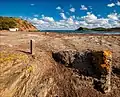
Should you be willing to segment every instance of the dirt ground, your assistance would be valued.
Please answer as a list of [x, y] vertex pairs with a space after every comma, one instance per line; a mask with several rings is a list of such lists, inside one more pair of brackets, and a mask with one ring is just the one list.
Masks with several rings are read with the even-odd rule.
[[[120, 97], [120, 35], [103, 35], [101, 34], [97, 35], [91, 34], [64, 34], [37, 32], [0, 32], [0, 97]], [[69, 68], [64, 66], [64, 65], [58, 63], [54, 60], [52, 56], [52, 52], [65, 51], [77, 51], [81, 52], [86, 50], [90, 49], [88, 50], [94, 50], [98, 51], [103, 50], [109, 50], [111, 51], [113, 56], [112, 63], [112, 68], [113, 68], [111, 81], [111, 85], [112, 89], [110, 93], [104, 94], [94, 88], [93, 82], [94, 78], [90, 76], [85, 76], [76, 72], [77, 70], [73, 68]], [[35, 44], [34, 51], [34, 55], [30, 55], [30, 42], [31, 38], [33, 41], [34, 46]]]

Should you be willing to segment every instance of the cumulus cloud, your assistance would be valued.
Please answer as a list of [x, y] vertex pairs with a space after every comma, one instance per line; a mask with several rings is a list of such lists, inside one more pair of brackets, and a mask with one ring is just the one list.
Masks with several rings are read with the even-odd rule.
[[62, 12], [64, 12], [64, 10], [59, 6], [57, 7], [56, 8], [56, 9]]
[[107, 5], [108, 7], [112, 7], [116, 5], [113, 3]]
[[64, 13], [60, 13], [60, 15], [63, 19], [67, 19], [66, 15]]
[[117, 13], [111, 13], [113, 14], [109, 14], [108, 17], [109, 19], [114, 20], [120, 20], [117, 18], [119, 18]]
[[69, 23], [67, 24], [73, 25], [74, 23], [74, 21], [72, 17], [70, 17], [71, 18], [68, 18], [67, 22]]
[[53, 17], [50, 17], [42, 15], [42, 17], [40, 18], [34, 17], [36, 18], [28, 18], [27, 20], [29, 21], [39, 29], [42, 30], [56, 30], [54, 29], [59, 30], [74, 30], [80, 27], [80, 26], [83, 27], [91, 28], [102, 27], [107, 28], [120, 27], [120, 14], [114, 13], [109, 14], [108, 13], [107, 18], [102, 18], [98, 17], [94, 14], [89, 12], [88, 11], [86, 15], [81, 17], [79, 16], [71, 15], [73, 16], [66, 17], [64, 13], [60, 13], [60, 14], [62, 18], [61, 20], [55, 21]]
[[28, 21], [29, 21], [35, 26], [39, 29], [42, 30], [55, 30], [56, 29], [61, 30], [65, 29], [63, 30], [69, 30], [67, 29], [71, 30], [76, 29], [79, 27], [79, 22], [73, 19], [75, 19], [75, 16], [70, 16], [69, 18], [60, 20], [58, 21], [53, 21], [52, 17], [48, 17], [50, 18], [44, 16], [44, 18], [39, 18], [41, 19], [35, 18], [31, 18], [33, 19], [29, 18]]
[[82, 20], [83, 26], [84, 28], [85, 26], [89, 28], [103, 27], [106, 28], [119, 27], [120, 27], [120, 22], [119, 24], [120, 20], [120, 17], [119, 19], [120, 15], [116, 14], [118, 13], [113, 13], [108, 15], [108, 18], [99, 18], [93, 14], [91, 13], [87, 14], [87, 15], [82, 17], [83, 21]]
[[37, 14], [35, 14], [34, 17], [39, 17], [39, 15]]
[[116, 4], [116, 5], [120, 6], [120, 2], [119, 0]]
[[53, 17], [47, 17], [43, 16], [42, 19], [43, 20], [46, 22], [54, 22], [54, 21]]
[[72, 19], [75, 19], [77, 17], [74, 15], [70, 17], [74, 18]]
[[63, 9], [59, 6], [55, 9], [59, 10]]
[[70, 8], [70, 10], [69, 8], [70, 12], [75, 12], [75, 8]]
[[90, 23], [94, 23], [97, 19], [97, 17], [95, 15], [88, 12], [87, 15], [88, 16], [84, 16], [80, 18], [84, 19], [85, 22], [89, 24]]
[[81, 5], [80, 11], [81, 10], [88, 10], [88, 9], [85, 5]]
[[28, 18], [28, 20], [32, 22], [32, 23], [36, 25], [39, 24], [43, 24], [44, 22], [44, 21], [40, 19], [40, 21], [38, 18], [34, 18], [32, 19]]

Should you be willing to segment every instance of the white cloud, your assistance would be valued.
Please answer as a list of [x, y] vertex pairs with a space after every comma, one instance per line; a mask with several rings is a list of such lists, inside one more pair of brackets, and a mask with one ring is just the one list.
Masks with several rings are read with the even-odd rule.
[[119, 0], [116, 4], [116, 5], [120, 6], [120, 2]]
[[56, 9], [62, 12], [64, 12], [64, 10], [59, 6], [57, 7], [56, 8]]
[[[28, 21], [29, 21], [35, 26], [39, 29], [42, 30], [55, 30], [56, 29], [61, 30], [65, 29], [63, 30], [67, 30], [70, 29], [68, 30], [77, 29], [79, 26], [79, 21], [74, 20], [74, 18], [76, 17], [72, 16], [66, 19], [67, 20], [63, 19], [58, 21], [46, 21], [46, 20], [42, 18], [40, 19], [36, 18], [30, 19], [29, 17]], [[47, 18], [48, 20], [48, 17]]]
[[86, 23], [94, 23], [97, 19], [97, 17], [95, 15], [88, 12], [87, 11], [87, 16], [83, 16], [82, 18], [85, 22], [86, 20]]
[[39, 24], [40, 25], [44, 23], [44, 21], [42, 20], [40, 20], [36, 18], [30, 19], [29, 17], [28, 20], [29, 21], [35, 25], [35, 26]]
[[79, 20], [82, 18], [79, 16], [77, 16], [76, 19]]
[[113, 14], [109, 14], [108, 17], [109, 19], [114, 20], [118, 20], [118, 16], [117, 13], [111, 13]]
[[39, 15], [37, 14], [35, 14], [34, 17], [39, 17]]
[[42, 16], [42, 20], [44, 20], [46, 22], [54, 22], [54, 21], [53, 17], [45, 17], [43, 14]]
[[63, 19], [67, 19], [67, 18], [64, 13], [60, 13], [60, 15]]
[[120, 27], [120, 14], [114, 13], [109, 14], [108, 13], [107, 18], [102, 18], [98, 17], [94, 14], [90, 12], [87, 12], [86, 16], [81, 16], [83, 17], [72, 15], [74, 16], [66, 17], [64, 13], [60, 13], [60, 14], [62, 18], [61, 20], [55, 21], [53, 17], [50, 17], [42, 15], [41, 14], [42, 18], [31, 18], [33, 19], [29, 18], [27, 20], [29, 21], [39, 29], [42, 30], [56, 30], [54, 29], [59, 30], [74, 30], [80, 27], [81, 25], [81, 27], [92, 28], [100, 27], [109, 28], [116, 27]]
[[63, 9], [59, 6], [55, 9], [59, 10]]
[[112, 7], [116, 5], [113, 3], [107, 5], [108, 7]]
[[40, 15], [42, 16], [42, 18], [46, 17], [43, 15], [45, 14]]
[[100, 27], [109, 28], [116, 27], [120, 27], [120, 14], [118, 15], [117, 13], [113, 13], [108, 15], [108, 18], [99, 18], [93, 14], [92, 13], [88, 13], [86, 16], [80, 17], [83, 19], [82, 22], [79, 23], [82, 23], [83, 27], [93, 28]]
[[88, 10], [88, 9], [85, 5], [81, 5], [80, 11], [81, 10]]
[[31, 4], [29, 5], [34, 6], [36, 4]]
[[70, 8], [70, 10], [69, 8], [70, 12], [75, 12], [75, 8]]
[[72, 17], [70, 17], [71, 18], [68, 18], [67, 22], [69, 23], [67, 24], [73, 25], [74, 23], [74, 21]]
[[74, 18], [72, 19], [75, 19], [77, 17], [74, 15], [70, 17]]

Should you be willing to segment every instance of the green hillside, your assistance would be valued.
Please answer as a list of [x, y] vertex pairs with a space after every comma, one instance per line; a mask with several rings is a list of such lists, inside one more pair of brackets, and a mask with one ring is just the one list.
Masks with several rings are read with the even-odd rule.
[[17, 26], [17, 24], [15, 20], [15, 18], [9, 17], [11, 18], [7, 17], [0, 17], [0, 30], [8, 30], [9, 28], [13, 28]]
[[37, 28], [27, 21], [20, 18], [10, 17], [1, 17], [0, 15], [0, 30], [9, 30], [9, 28], [19, 28], [19, 31], [38, 31]]

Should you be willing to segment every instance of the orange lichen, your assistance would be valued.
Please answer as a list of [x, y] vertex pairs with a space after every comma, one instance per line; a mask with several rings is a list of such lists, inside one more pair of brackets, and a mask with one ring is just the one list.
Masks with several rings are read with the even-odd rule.
[[103, 53], [104, 56], [108, 57], [112, 57], [112, 52], [108, 50], [105, 50]]
[[110, 65], [106, 64], [101, 64], [101, 65], [102, 68], [106, 68], [107, 71], [111, 70], [110, 69]]
[[104, 56], [103, 61], [105, 63], [101, 64], [102, 69], [103, 68], [105, 68], [109, 73], [110, 67], [111, 64], [109, 62], [111, 61], [107, 58], [109, 57], [112, 58], [112, 54], [111, 51], [107, 50], [106, 49], [103, 53]]

